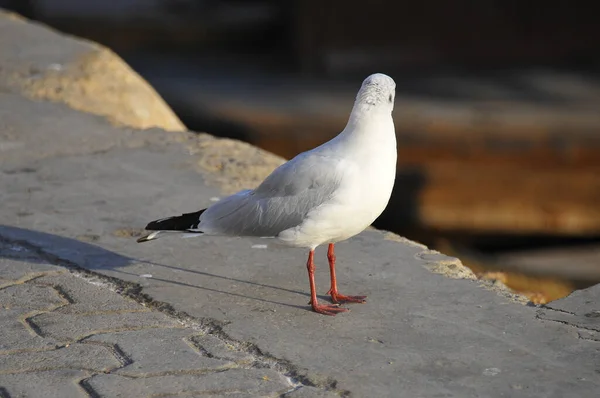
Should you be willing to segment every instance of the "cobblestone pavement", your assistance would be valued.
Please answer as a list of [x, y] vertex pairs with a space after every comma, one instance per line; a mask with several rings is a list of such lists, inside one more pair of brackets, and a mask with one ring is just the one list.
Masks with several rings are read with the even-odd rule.
[[285, 363], [261, 354], [254, 346], [223, 338], [214, 326], [198, 324], [188, 317], [172, 315], [168, 306], [159, 311], [158, 304], [138, 298], [134, 300], [131, 286], [61, 264], [52, 264], [52, 259], [24, 243], [0, 240], [0, 335], [0, 397], [114, 397], [227, 396], [235, 397], [284, 396], [303, 397], [339, 395], [302, 384]]

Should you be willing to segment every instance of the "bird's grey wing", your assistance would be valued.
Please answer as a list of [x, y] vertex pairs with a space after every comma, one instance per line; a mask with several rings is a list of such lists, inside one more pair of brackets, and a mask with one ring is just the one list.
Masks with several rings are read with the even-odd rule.
[[201, 215], [198, 229], [206, 233], [239, 236], [275, 236], [284, 230], [297, 226], [302, 223], [309, 211], [328, 201], [339, 186], [341, 177], [339, 163], [334, 159], [310, 152], [306, 152], [275, 169], [260, 186], [253, 190], [245, 190], [225, 198], [211, 206]]

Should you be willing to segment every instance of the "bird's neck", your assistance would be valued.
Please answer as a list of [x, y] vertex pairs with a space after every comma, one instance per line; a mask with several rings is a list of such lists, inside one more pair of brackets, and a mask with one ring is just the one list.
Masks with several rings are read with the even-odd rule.
[[372, 129], [375, 126], [382, 123], [386, 123], [391, 120], [390, 110], [380, 106], [374, 106], [370, 104], [360, 102], [356, 102], [350, 115], [348, 122], [344, 131], [356, 133], [365, 132]]

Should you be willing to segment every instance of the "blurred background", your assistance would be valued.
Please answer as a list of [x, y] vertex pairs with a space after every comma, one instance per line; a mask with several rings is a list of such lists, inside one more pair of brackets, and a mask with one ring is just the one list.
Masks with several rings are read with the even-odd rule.
[[592, 2], [489, 0], [470, 1], [344, 0], [117, 0], [0, 0], [0, 6], [73, 34], [97, 41], [113, 49], [157, 89], [190, 130], [243, 140], [287, 158], [329, 140], [344, 127], [356, 93], [365, 76], [382, 71], [397, 80], [397, 94], [394, 115], [398, 139], [398, 175], [393, 198], [376, 225], [460, 258], [481, 277], [496, 279], [529, 296], [534, 303], [544, 303], [600, 281], [600, 25]]

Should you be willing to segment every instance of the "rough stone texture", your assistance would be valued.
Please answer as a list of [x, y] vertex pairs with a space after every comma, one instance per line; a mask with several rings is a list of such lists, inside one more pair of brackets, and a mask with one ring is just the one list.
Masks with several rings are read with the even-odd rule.
[[303, 386], [283, 395], [283, 397], [288, 398], [332, 398], [339, 397], [339, 394], [338, 394], [313, 387]]
[[54, 349], [61, 345], [56, 339], [45, 337], [41, 337], [34, 332], [28, 324], [24, 322], [27, 314], [21, 311], [3, 309], [0, 313], [0, 324], [2, 328], [2, 338], [0, 342], [0, 355], [18, 352], [31, 351], [40, 351]]
[[100, 345], [82, 344], [75, 343], [56, 350], [44, 351], [21, 352], [8, 355], [0, 355], [0, 374], [34, 372], [69, 368], [76, 369], [89, 370], [93, 372], [108, 372], [119, 367], [120, 363], [108, 348]]
[[10, 310], [18, 309], [24, 312], [30, 312], [34, 313], [40, 310], [52, 310], [57, 308], [66, 304], [65, 300], [60, 297], [52, 287], [28, 284], [16, 284], [18, 285], [8, 286], [0, 291], [0, 302], [2, 303], [3, 309]]
[[60, 34], [40, 24], [28, 22], [17, 16], [0, 10], [0, 91], [7, 88], [17, 90], [33, 98], [63, 102], [76, 109], [104, 116], [117, 124], [139, 128], [159, 127], [171, 131], [183, 131], [185, 127], [154, 89], [113, 52], [95, 43]]
[[250, 365], [256, 358], [248, 352], [231, 344], [225, 343], [220, 339], [214, 336], [207, 334], [201, 334], [190, 337], [190, 340], [192, 344], [202, 351], [206, 352], [206, 355], [223, 360], [233, 361], [240, 365]]
[[188, 396], [196, 394], [200, 396], [229, 396], [229, 394], [240, 397], [277, 396], [290, 390], [289, 383], [280, 374], [268, 369], [256, 369], [250, 370], [232, 369], [226, 371], [201, 375], [169, 375], [154, 377], [149, 379], [139, 378], [132, 379], [116, 375], [97, 375], [86, 381], [97, 394], [108, 397], [157, 396], [181, 395]]
[[537, 318], [561, 323], [572, 326], [577, 330], [580, 338], [588, 339], [600, 342], [600, 302], [597, 301], [600, 296], [600, 285], [596, 285], [588, 289], [577, 291], [565, 299], [556, 301], [543, 306], [538, 312]]
[[254, 188], [261, 182], [277, 167], [283, 163], [284, 159], [257, 148], [235, 140], [221, 139], [216, 140], [207, 135], [200, 135], [197, 141], [187, 143], [191, 154], [197, 156], [197, 162], [208, 181], [218, 184], [224, 194], [231, 194], [243, 189]]
[[52, 265], [42, 265], [48, 260], [43, 254], [22, 243], [1, 240], [3, 249], [0, 254], [7, 268], [28, 268], [32, 264], [38, 264], [34, 278], [21, 278], [0, 286], [0, 326], [2, 333], [0, 344], [0, 396], [47, 396], [51, 397], [118, 396], [142, 396], [160, 394], [218, 396], [225, 393], [240, 397], [277, 396], [295, 388], [294, 384], [279, 371], [269, 369], [266, 365], [257, 365], [257, 356], [232, 345], [232, 341], [227, 341], [188, 326], [164, 314], [146, 307], [109, 289], [116, 286], [106, 279], [72, 270], [57, 274]]
[[51, 286], [58, 290], [60, 294], [69, 304], [55, 311], [64, 314], [91, 315], [98, 315], [110, 313], [119, 313], [148, 311], [147, 309], [141, 308], [137, 302], [125, 299], [117, 293], [106, 289], [99, 289], [88, 281], [80, 277], [73, 278], [63, 274], [64, 275], [56, 275], [44, 276], [37, 279], [35, 283]]
[[163, 314], [154, 312], [148, 313], [142, 309], [137, 312], [107, 311], [103, 314], [95, 315], [72, 313], [65, 314], [58, 311], [44, 313], [29, 318], [29, 320], [40, 332], [41, 336], [48, 336], [61, 340], [66, 343], [79, 340], [88, 336], [99, 333], [124, 331], [131, 330], [137, 330], [146, 328], [167, 327], [174, 327], [179, 325], [175, 320], [169, 318]]
[[0, 374], [0, 397], [4, 391], [6, 397], [29, 397], [66, 398], [79, 398], [88, 397], [88, 394], [78, 385], [79, 381], [87, 376], [88, 372], [77, 370], [66, 369], [60, 370], [11, 374]]
[[131, 363], [120, 369], [116, 373], [126, 376], [135, 377], [145, 377], [156, 374], [195, 372], [199, 373], [224, 370], [236, 366], [233, 362], [206, 356], [205, 352], [199, 351], [190, 340], [192, 336], [189, 329], [176, 329], [162, 328], [136, 331], [94, 335], [84, 341], [89, 342], [101, 342], [119, 346], [122, 351], [129, 359]]
[[[551, 304], [553, 309], [520, 305], [482, 286], [459, 268], [459, 262], [413, 243], [371, 229], [339, 245], [337, 252], [341, 293], [369, 295], [368, 302], [333, 318], [310, 312], [304, 250], [257, 246], [253, 240], [213, 237], [191, 240], [166, 238], [152, 244], [137, 245], [133, 238], [150, 219], [199, 209], [224, 192], [206, 183], [196, 168], [219, 141], [184, 133], [166, 133], [160, 130], [139, 131], [113, 127], [101, 118], [72, 110], [63, 104], [32, 101], [10, 91], [0, 93], [0, 238], [1, 246], [0, 290], [10, 309], [2, 309], [0, 331], [9, 334], [0, 353], [0, 384], [11, 396], [28, 389], [39, 395], [37, 386], [26, 386], [25, 372], [42, 379], [49, 370], [70, 369], [89, 372], [78, 383], [84, 391], [96, 396], [136, 396], [154, 394], [253, 396], [326, 392], [341, 395], [368, 396], [499, 396], [524, 397], [554, 396], [595, 397], [600, 386], [596, 317], [599, 289], [590, 289]], [[317, 252], [317, 289], [324, 293], [328, 286], [325, 253], [321, 247]], [[129, 378], [122, 375], [128, 369], [149, 377]], [[61, 380], [78, 378], [81, 373], [60, 373]], [[232, 159], [237, 168], [248, 169], [252, 164]], [[133, 306], [128, 298], [114, 296], [116, 291], [145, 305]], [[84, 288], [71, 278], [82, 278], [92, 284]], [[201, 152], [189, 154], [193, 145], [204, 145]], [[135, 344], [135, 334], [148, 338]], [[48, 298], [47, 308], [39, 303]], [[175, 361], [179, 352], [184, 360]]]
[[[1, 242], [0, 276], [5, 280], [0, 285], [0, 323], [2, 331], [2, 337], [0, 341], [0, 353], [54, 349], [59, 345], [58, 341], [49, 337], [41, 338], [36, 333], [29, 321], [30, 317], [46, 311], [52, 311], [66, 304], [65, 300], [61, 297], [56, 290], [49, 286], [36, 285], [31, 283], [44, 275], [40, 271], [46, 266], [46, 272], [52, 275], [54, 267], [16, 260], [16, 258], [26, 259], [30, 261], [35, 257], [17, 245], [11, 245]], [[22, 272], [9, 272], [12, 270], [19, 270]], [[38, 272], [27, 272], [34, 269]]]

